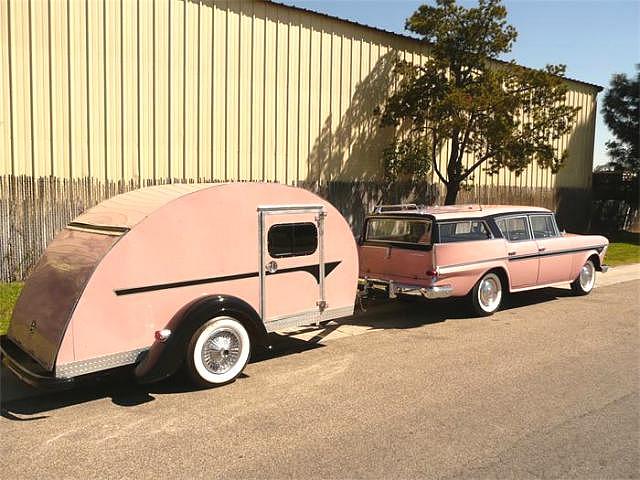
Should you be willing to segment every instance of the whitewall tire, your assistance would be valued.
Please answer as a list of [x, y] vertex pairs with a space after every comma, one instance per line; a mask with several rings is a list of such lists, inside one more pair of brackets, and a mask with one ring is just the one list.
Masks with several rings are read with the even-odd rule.
[[212, 319], [203, 324], [193, 335], [187, 349], [186, 366], [191, 377], [198, 385], [209, 386], [219, 385], [231, 382], [242, 372], [248, 361], [251, 349], [250, 338], [246, 329], [238, 320], [229, 316], [220, 316]]
[[472, 306], [475, 313], [481, 316], [489, 316], [496, 312], [501, 306], [503, 295], [503, 288], [501, 279], [495, 272], [488, 272], [478, 281], [472, 290], [471, 295]]
[[576, 279], [571, 284], [571, 289], [575, 295], [588, 295], [595, 286], [596, 272], [595, 266], [592, 260], [587, 260], [587, 262], [582, 266]]

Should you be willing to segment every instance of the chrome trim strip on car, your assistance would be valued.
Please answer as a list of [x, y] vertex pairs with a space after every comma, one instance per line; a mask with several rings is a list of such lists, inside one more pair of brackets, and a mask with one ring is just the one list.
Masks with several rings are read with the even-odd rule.
[[[603, 244], [598, 246], [593, 246], [574, 249], [570, 249], [558, 251], [540, 252], [517, 256], [498, 257], [489, 259], [486, 259], [470, 262], [440, 266], [438, 267], [443, 270], [445, 269], [461, 267], [497, 261], [501, 261], [505, 260], [512, 261], [522, 260], [548, 256], [561, 255], [573, 253], [578, 253], [584, 251], [596, 250], [599, 254], [605, 246]], [[443, 271], [440, 273], [447, 273]]]
[[142, 353], [148, 350], [148, 347], [128, 351], [116, 353], [85, 360], [72, 362], [55, 367], [55, 376], [62, 379], [74, 377], [109, 369], [128, 365], [136, 363]]
[[[224, 282], [258, 277], [260, 272], [248, 272], [239, 274], [225, 276], [204, 278], [160, 284], [138, 287], [118, 289], [113, 292], [118, 296], [161, 290], [191, 286], [204, 284]], [[318, 264], [313, 264], [304, 266], [284, 268], [273, 273], [265, 272], [265, 275], [275, 275], [302, 271], [311, 274], [318, 283], [320, 274], [320, 268]], [[328, 276], [342, 261], [325, 262], [325, 275]]]
[[445, 273], [444, 269], [456, 268], [461, 267], [479, 264], [498, 261], [502, 261], [512, 257], [495, 257], [497, 258], [492, 258], [484, 260], [477, 260], [477, 261], [454, 264], [442, 266], [438, 266], [440, 273], [444, 274]]
[[539, 257], [543, 257], [576, 253], [585, 251], [596, 250], [599, 254], [605, 246], [603, 245], [596, 246], [586, 247], [575, 249], [568, 249], [556, 251], [545, 252], [541, 252], [510, 257], [506, 258], [510, 261], [513, 261], [529, 259]]

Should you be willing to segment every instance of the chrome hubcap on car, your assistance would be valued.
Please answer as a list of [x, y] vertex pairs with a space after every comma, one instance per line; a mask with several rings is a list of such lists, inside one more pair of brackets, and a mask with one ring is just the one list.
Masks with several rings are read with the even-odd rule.
[[480, 304], [485, 311], [490, 312], [497, 308], [501, 299], [501, 286], [500, 281], [495, 275], [491, 274], [484, 277], [480, 285], [478, 295]]
[[204, 343], [201, 353], [202, 361], [206, 369], [215, 374], [223, 374], [230, 370], [237, 362], [240, 357], [242, 346], [241, 338], [232, 330], [228, 328], [222, 328], [214, 331]]
[[583, 290], [588, 291], [592, 289], [594, 283], [595, 277], [595, 270], [593, 265], [591, 262], [587, 262], [581, 269], [579, 277], [580, 284]]

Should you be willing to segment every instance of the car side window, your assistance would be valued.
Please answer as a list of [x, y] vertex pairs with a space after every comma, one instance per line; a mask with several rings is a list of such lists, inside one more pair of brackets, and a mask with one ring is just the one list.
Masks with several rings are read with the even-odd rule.
[[534, 236], [537, 239], [550, 238], [558, 236], [553, 219], [551, 215], [531, 215], [530, 218], [532, 228]]
[[467, 220], [468, 221], [446, 222], [438, 223], [439, 233], [439, 241], [442, 243], [447, 243], [480, 240], [486, 240], [492, 238], [491, 233], [484, 222], [485, 221]]
[[531, 240], [531, 235], [528, 226], [527, 216], [518, 216], [516, 217], [509, 217], [496, 220], [496, 224], [501, 232], [504, 238], [512, 242], [516, 241]]

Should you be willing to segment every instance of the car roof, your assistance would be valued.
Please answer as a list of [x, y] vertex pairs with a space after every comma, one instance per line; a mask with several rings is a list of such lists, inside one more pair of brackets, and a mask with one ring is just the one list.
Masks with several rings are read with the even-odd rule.
[[416, 206], [409, 209], [399, 205], [395, 208], [380, 210], [373, 214], [373, 216], [410, 216], [414, 217], [419, 216], [426, 216], [435, 218], [437, 220], [450, 220], [476, 218], [483, 218], [489, 216], [514, 214], [523, 213], [553, 213], [549, 210], [543, 207], [508, 205], [489, 205], [467, 204], [443, 206]]

